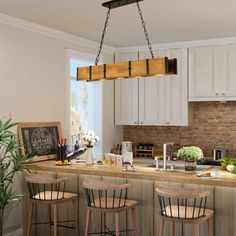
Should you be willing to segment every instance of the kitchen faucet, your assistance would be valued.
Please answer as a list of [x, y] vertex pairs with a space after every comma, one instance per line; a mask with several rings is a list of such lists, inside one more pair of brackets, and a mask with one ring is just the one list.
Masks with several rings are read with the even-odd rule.
[[175, 142], [171, 142], [163, 144], [163, 170], [166, 170], [166, 166], [167, 154], [167, 147], [168, 145], [172, 145], [173, 147], [174, 143]]

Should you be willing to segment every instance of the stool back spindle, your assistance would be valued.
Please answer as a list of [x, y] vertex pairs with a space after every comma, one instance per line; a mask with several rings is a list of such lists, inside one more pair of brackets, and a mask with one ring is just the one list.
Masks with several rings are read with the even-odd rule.
[[25, 177], [25, 180], [28, 187], [30, 198], [32, 199], [45, 201], [46, 200], [52, 200], [50, 201], [64, 199], [65, 195], [65, 188], [66, 182], [69, 178], [64, 178], [56, 179], [50, 176], [41, 175], [37, 174], [30, 174]]
[[158, 198], [160, 207], [160, 214], [163, 216], [172, 218], [185, 219], [194, 219], [198, 218], [205, 217], [206, 205], [207, 201], [207, 197], [210, 193], [207, 191], [203, 192], [199, 192], [192, 189], [178, 189], [160, 186], [156, 189], [156, 190], [158, 194]]
[[131, 185], [127, 184], [123, 184], [121, 185], [95, 180], [85, 180], [83, 184], [87, 201], [89, 207], [95, 208], [108, 209], [112, 209], [124, 207], [126, 206], [127, 195], [128, 187]]

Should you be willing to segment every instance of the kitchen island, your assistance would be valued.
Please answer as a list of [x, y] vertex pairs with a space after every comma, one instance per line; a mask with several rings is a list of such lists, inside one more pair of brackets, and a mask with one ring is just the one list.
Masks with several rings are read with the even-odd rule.
[[[236, 176], [223, 170], [221, 167], [212, 167], [211, 170], [219, 170], [221, 175], [217, 178], [205, 178], [197, 177], [195, 173], [190, 173], [171, 171], [155, 171], [155, 169], [150, 167], [136, 166], [136, 172], [131, 172], [125, 171], [118, 167], [90, 166], [83, 164], [76, 164], [68, 166], [56, 166], [54, 161], [47, 161], [43, 162], [30, 164], [28, 167], [32, 172], [41, 173], [46, 173], [58, 177], [69, 177], [66, 191], [76, 192], [79, 193], [79, 208], [78, 206], [80, 230], [82, 236], [84, 233], [84, 229], [87, 205], [82, 186], [82, 183], [85, 178], [92, 178], [119, 183], [130, 183], [131, 186], [128, 192], [128, 198], [138, 200], [139, 204], [137, 208], [138, 235], [142, 236], [146, 236], [158, 235], [159, 227], [158, 198], [155, 189], [158, 185], [164, 185], [195, 189], [203, 191], [205, 190], [210, 191], [210, 195], [208, 199], [207, 207], [215, 209], [214, 226], [214, 235], [219, 236], [223, 235], [228, 236], [232, 236], [236, 235], [236, 227], [234, 223], [236, 216], [236, 205], [234, 202], [236, 195]], [[193, 235], [193, 228], [189, 225], [176, 225], [176, 235]], [[37, 221], [46, 220], [47, 209], [39, 208], [36, 214]], [[92, 230], [100, 230], [100, 216], [96, 214], [93, 218]], [[127, 221], [132, 228], [132, 222], [129, 215], [124, 215], [121, 220], [121, 227], [125, 229], [127, 226]], [[60, 217], [64, 220], [68, 219], [71, 215], [67, 210], [66, 205], [61, 207], [60, 212]], [[36, 231], [39, 235], [47, 234], [47, 227], [37, 226]], [[25, 200], [23, 210], [24, 219], [27, 214], [27, 200]], [[112, 228], [114, 225], [114, 220], [108, 216], [108, 226]], [[206, 225], [202, 225], [201, 230], [201, 235], [207, 235]], [[165, 235], [169, 235], [169, 227], [165, 227]], [[24, 187], [25, 194], [27, 191], [25, 185]]]

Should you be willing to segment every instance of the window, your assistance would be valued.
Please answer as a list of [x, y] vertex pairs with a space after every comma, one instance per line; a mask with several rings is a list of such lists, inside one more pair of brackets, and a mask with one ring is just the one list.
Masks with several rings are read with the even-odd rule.
[[70, 85], [70, 132], [71, 142], [74, 143], [86, 132], [90, 130], [94, 130], [96, 134], [100, 137], [100, 142], [94, 147], [94, 151], [95, 157], [101, 151], [102, 143], [102, 83], [101, 81], [89, 83], [85, 81], [76, 81], [77, 67], [86, 66], [94, 64], [94, 60], [95, 56], [93, 55], [81, 53], [76, 53], [76, 55], [69, 55], [69, 59]]

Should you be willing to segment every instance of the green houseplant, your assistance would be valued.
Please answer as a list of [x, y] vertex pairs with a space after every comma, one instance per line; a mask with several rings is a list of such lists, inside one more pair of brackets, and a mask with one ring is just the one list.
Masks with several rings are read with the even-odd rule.
[[201, 148], [193, 146], [188, 146], [190, 147], [182, 147], [182, 148], [178, 150], [177, 155], [178, 158], [185, 161], [185, 170], [188, 171], [195, 171], [196, 169], [196, 167], [197, 161], [202, 159], [203, 157], [203, 153]]
[[13, 180], [15, 173], [23, 167], [27, 160], [26, 156], [19, 154], [19, 148], [18, 138], [16, 134], [11, 131], [13, 127], [17, 125], [16, 123], [13, 123], [11, 119], [7, 119], [6, 121], [0, 120], [0, 236], [2, 236], [3, 232], [3, 226], [4, 210], [6, 206], [19, 197], [14, 192], [13, 184]]

